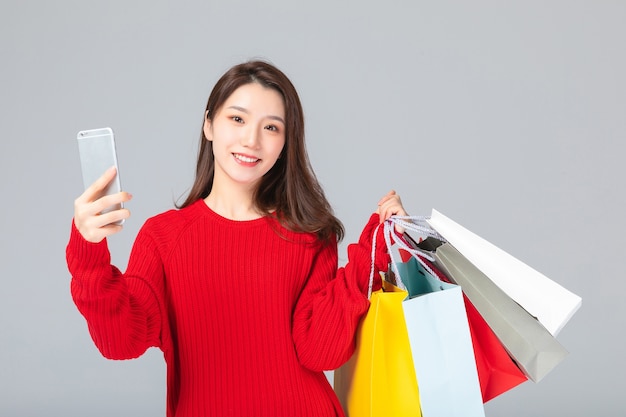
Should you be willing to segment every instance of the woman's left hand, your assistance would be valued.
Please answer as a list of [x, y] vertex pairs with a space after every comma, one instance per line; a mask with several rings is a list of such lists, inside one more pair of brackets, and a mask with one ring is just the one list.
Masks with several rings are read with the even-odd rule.
[[[403, 206], [399, 195], [393, 190], [392, 190], [381, 198], [378, 204], [377, 212], [380, 219], [380, 223], [382, 223], [386, 220], [393, 215], [407, 216], [407, 212], [405, 210]], [[404, 228], [398, 225], [395, 225], [395, 229], [397, 233], [402, 234], [405, 232]]]

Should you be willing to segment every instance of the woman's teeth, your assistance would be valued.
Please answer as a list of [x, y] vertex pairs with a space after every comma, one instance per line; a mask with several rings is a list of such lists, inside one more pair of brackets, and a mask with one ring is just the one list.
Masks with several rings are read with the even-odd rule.
[[239, 160], [243, 162], [249, 163], [253, 163], [258, 161], [259, 160], [258, 158], [254, 158], [248, 157], [241, 155], [237, 154], [234, 154], [234, 157]]

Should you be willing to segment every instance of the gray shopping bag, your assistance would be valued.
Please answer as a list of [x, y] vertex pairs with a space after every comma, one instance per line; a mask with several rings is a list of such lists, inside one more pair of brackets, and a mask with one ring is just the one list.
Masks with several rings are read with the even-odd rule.
[[449, 243], [446, 243], [436, 249], [434, 253], [436, 264], [452, 281], [461, 286], [465, 294], [488, 324], [511, 356], [526, 375], [535, 382], [540, 381], [566, 357], [568, 353], [565, 349], [545, 327], [505, 293], [492, 281]]

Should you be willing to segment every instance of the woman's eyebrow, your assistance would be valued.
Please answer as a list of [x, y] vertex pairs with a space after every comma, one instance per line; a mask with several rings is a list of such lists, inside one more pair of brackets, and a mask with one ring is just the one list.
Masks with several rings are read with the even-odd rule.
[[280, 122], [284, 125], [286, 125], [284, 119], [278, 116], [270, 115], [267, 116], [267, 117], [273, 120], [279, 121]]
[[[236, 105], [232, 105], [226, 108], [231, 109], [232, 109], [240, 111], [244, 113], [249, 114], [249, 111], [245, 108]], [[285, 125], [287, 125], [286, 124], [283, 118], [279, 116], [273, 115], [267, 115], [266, 117], [270, 119], [278, 121]]]

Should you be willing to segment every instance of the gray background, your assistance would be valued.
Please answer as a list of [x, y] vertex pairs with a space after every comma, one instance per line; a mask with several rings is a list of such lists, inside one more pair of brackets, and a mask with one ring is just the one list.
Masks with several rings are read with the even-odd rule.
[[623, 275], [624, 143], [626, 132], [626, 60], [624, 54], [626, 3], [619, 1], [365, 1], [212, 1], [3, 1], [0, 7], [0, 167], [2, 176], [0, 330], [0, 416], [155, 416], [165, 414], [165, 368], [159, 350], [151, 350], [139, 360], [118, 362], [104, 360], [92, 344], [84, 321], [71, 302], [64, 253], [75, 199], [82, 187], [75, 135], [78, 130], [110, 126], [116, 131], [123, 186], [136, 197], [129, 206], [133, 214], [124, 232], [110, 240], [114, 262], [123, 269], [135, 234], [146, 218], [171, 207], [192, 183], [198, 137], [205, 101], [215, 81], [229, 66], [254, 57], [268, 58], [286, 72], [300, 92], [306, 112], [308, 147], [315, 170], [348, 233], [340, 249], [340, 264], [345, 264], [345, 245], [355, 239], [380, 196], [395, 187], [411, 214], [428, 214], [433, 207], [476, 232], [583, 297], [583, 306], [558, 337], [572, 354], [539, 384], [528, 382], [486, 404], [487, 416], [623, 416], [626, 410], [623, 398], [625, 290]]

